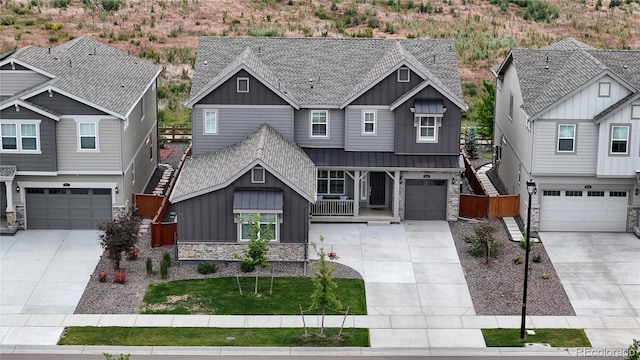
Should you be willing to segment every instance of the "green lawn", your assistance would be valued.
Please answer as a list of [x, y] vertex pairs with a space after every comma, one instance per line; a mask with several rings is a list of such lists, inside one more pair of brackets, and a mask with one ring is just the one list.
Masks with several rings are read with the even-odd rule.
[[130, 346], [251, 346], [274, 347], [369, 347], [369, 329], [355, 328], [344, 329], [341, 337], [337, 339], [338, 329], [325, 329], [327, 336], [320, 338], [317, 334], [319, 329], [308, 329], [310, 336], [304, 336], [304, 329], [300, 328], [216, 328], [132, 327], [66, 327], [57, 345], [107, 345]]
[[547, 343], [554, 347], [592, 347], [583, 329], [534, 329], [536, 335], [529, 335], [525, 334], [525, 339], [520, 339], [520, 329], [482, 329], [485, 342], [488, 347], [521, 347], [528, 343]]
[[[205, 314], [228, 315], [296, 315], [300, 313], [299, 308], [300, 304], [306, 311], [310, 306], [310, 296], [313, 290], [311, 279], [304, 277], [288, 277], [274, 278], [273, 289], [271, 296], [269, 293], [271, 278], [265, 277], [258, 279], [258, 294], [254, 296], [255, 277], [240, 277], [240, 283], [244, 295], [240, 295], [237, 282], [235, 277], [215, 278], [181, 280], [149, 285], [143, 301], [142, 313], [151, 314]], [[360, 315], [366, 314], [366, 305], [364, 285], [364, 281], [360, 279], [334, 279], [338, 285], [336, 296], [342, 303], [344, 311], [349, 305], [349, 314]], [[311, 313], [321, 313], [317, 311]]]

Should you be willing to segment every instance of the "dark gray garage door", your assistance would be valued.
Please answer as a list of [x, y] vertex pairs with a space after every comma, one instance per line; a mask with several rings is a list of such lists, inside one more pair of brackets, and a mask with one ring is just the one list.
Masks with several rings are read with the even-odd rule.
[[112, 219], [111, 189], [41, 188], [26, 188], [26, 206], [27, 228], [32, 229], [96, 229], [97, 224]]
[[410, 220], [446, 220], [447, 196], [447, 182], [444, 180], [435, 180], [407, 179], [405, 187], [405, 219]]

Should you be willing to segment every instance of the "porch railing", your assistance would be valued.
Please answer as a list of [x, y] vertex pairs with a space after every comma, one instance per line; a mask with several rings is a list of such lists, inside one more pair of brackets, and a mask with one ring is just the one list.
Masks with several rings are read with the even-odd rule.
[[312, 215], [321, 216], [354, 216], [354, 200], [320, 200], [316, 201], [316, 203], [312, 205], [311, 210]]

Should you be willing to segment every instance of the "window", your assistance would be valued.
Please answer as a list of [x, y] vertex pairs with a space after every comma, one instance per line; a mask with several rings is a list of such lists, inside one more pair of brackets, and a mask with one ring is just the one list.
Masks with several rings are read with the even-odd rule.
[[609, 97], [610, 95], [610, 86], [611, 84], [607, 82], [602, 82], [598, 84], [598, 96], [601, 97]]
[[218, 133], [217, 118], [217, 111], [213, 110], [205, 110], [204, 113], [204, 134], [216, 134]]
[[368, 190], [367, 179], [365, 175], [360, 181], [360, 199], [363, 200], [367, 200], [368, 193], [370, 192]]
[[610, 191], [609, 194], [610, 197], [627, 197], [627, 192], [625, 191]]
[[132, 168], [131, 172], [132, 184], [135, 184], [136, 179], [135, 176], [135, 163], [132, 163]]
[[260, 229], [259, 233], [257, 235], [261, 237], [269, 237], [271, 241], [277, 241], [279, 237], [278, 214], [274, 213], [243, 213], [238, 215], [239, 235], [239, 239], [242, 241], [247, 241], [251, 240], [251, 236], [252, 226], [251, 222], [252, 218], [258, 218]]
[[146, 94], [144, 94], [141, 99], [140, 103], [141, 109], [141, 122], [143, 122], [145, 118], [146, 108], [146, 104], [145, 97], [146, 99]]
[[517, 176], [517, 183], [520, 184], [521, 182], [521, 176], [522, 166], [520, 163], [519, 166]]
[[311, 110], [311, 137], [328, 137], [328, 129], [329, 125], [328, 112], [327, 110]]
[[376, 112], [374, 111], [363, 111], [363, 115], [362, 132], [363, 135], [375, 135], [376, 133]]
[[149, 135], [146, 141], [147, 145], [149, 149], [149, 158], [151, 162], [153, 159], [153, 139], [152, 134], [149, 134]]
[[514, 100], [513, 93], [510, 93], [509, 102], [509, 110], [508, 117], [509, 115], [509, 120], [513, 121], [513, 116]]
[[252, 168], [251, 175], [251, 182], [254, 183], [265, 183], [265, 169], [259, 166]]
[[576, 124], [560, 124], [558, 128], [558, 135], [557, 152], [574, 152], [575, 148], [575, 138]]
[[611, 154], [627, 154], [628, 152], [629, 130], [629, 126], [612, 126], [611, 131]]
[[583, 192], [581, 191], [565, 191], [565, 196], [570, 197], [581, 197], [583, 196]]
[[561, 192], [558, 190], [544, 190], [543, 192], [543, 196], [560, 196]]
[[98, 122], [97, 121], [93, 122], [77, 122], [78, 136], [78, 151], [99, 151]]
[[249, 78], [237, 78], [237, 92], [240, 93], [248, 93], [249, 91]]
[[22, 122], [2, 123], [0, 129], [1, 143], [0, 141], [1, 150], [10, 151], [39, 152], [39, 121], [30, 121], [26, 122]]
[[400, 82], [409, 82], [410, 80], [410, 72], [409, 68], [403, 67], [402, 67], [398, 69], [397, 74], [397, 81]]
[[318, 179], [317, 188], [318, 194], [329, 195], [345, 195], [345, 184], [344, 171], [340, 171], [318, 170]]
[[417, 116], [418, 122], [418, 137], [417, 142], [433, 142], [437, 141], [437, 122], [436, 117], [432, 116]]
[[587, 194], [588, 197], [604, 197], [604, 191], [588, 191]]
[[632, 105], [631, 116], [631, 118], [638, 119], [640, 119], [640, 105]]

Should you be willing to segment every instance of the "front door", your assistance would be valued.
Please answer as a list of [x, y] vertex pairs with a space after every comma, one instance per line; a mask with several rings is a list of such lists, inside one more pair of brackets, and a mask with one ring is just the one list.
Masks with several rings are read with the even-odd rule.
[[370, 206], [382, 206], [386, 205], [386, 174], [383, 172], [370, 172], [369, 175], [370, 192], [369, 203]]

